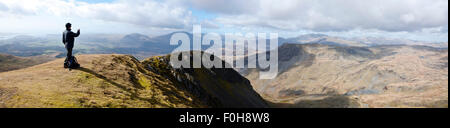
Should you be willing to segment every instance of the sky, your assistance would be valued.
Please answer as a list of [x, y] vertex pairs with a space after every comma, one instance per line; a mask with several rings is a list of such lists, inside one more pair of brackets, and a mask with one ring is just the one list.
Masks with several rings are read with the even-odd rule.
[[407, 39], [434, 42], [448, 42], [448, 0], [244, 0], [120, 0], [0, 0], [0, 33], [51, 34], [57, 34], [63, 32], [65, 23], [72, 22], [74, 30], [79, 28], [85, 33], [96, 33], [119, 34], [140, 33], [150, 35], [160, 35], [177, 31], [183, 31], [192, 32], [192, 25], [197, 24], [202, 25], [202, 33], [215, 32], [222, 34], [227, 33], [278, 33], [282, 37], [295, 37], [303, 34], [318, 33], [342, 37], [381, 37]]

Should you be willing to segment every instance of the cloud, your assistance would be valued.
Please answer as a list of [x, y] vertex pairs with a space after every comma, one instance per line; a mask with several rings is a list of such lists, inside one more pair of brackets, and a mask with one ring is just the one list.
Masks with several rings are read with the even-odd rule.
[[219, 25], [209, 20], [204, 20], [200, 22], [200, 24], [202, 27], [203, 28], [209, 28], [218, 29], [221, 27]]
[[448, 41], [448, 0], [326, 0], [234, 0], [116, 0], [111, 2], [91, 3], [72, 0], [0, 0], [0, 31], [7, 32], [11, 31], [20, 32], [29, 32], [30, 30], [38, 32], [42, 29], [46, 29], [51, 33], [59, 30], [69, 17], [73, 21], [79, 21], [77, 25], [85, 30], [90, 30], [94, 32], [108, 32], [112, 29], [124, 32], [149, 32], [190, 31], [193, 24], [201, 24], [210, 31], [223, 32], [271, 32], [288, 33], [293, 36], [300, 34], [334, 32], [340, 34], [359, 32], [376, 31], [382, 34], [405, 32], [412, 35], [424, 35], [430, 40], [437, 38]]
[[76, 14], [91, 18], [95, 18], [108, 21], [114, 21], [130, 23], [138, 25], [149, 26], [153, 26], [165, 28], [172, 28], [181, 29], [191, 24], [192, 19], [190, 11], [189, 11], [183, 7], [179, 7], [168, 5], [170, 4], [156, 2], [152, 1], [136, 0], [134, 1], [120, 1], [115, 3], [109, 4], [85, 4], [78, 6], [79, 10]]
[[[242, 5], [237, 5], [233, 0], [229, 3], [216, 2], [212, 2], [213, 4], [223, 4], [219, 6], [206, 6], [195, 1], [205, 1], [203, 0], [194, 0], [193, 4], [205, 10], [214, 10], [221, 14], [215, 21], [225, 24], [237, 26], [249, 26], [275, 28], [283, 30], [295, 30], [304, 29], [316, 31], [346, 31], [356, 29], [375, 29], [392, 32], [405, 31], [421, 31], [422, 29], [448, 26], [448, 0], [354, 0], [330, 0], [326, 1], [308, 0], [263, 0], [247, 3], [241, 1]], [[236, 12], [234, 13], [226, 13], [228, 12]], [[240, 11], [233, 11], [235, 9]]]
[[255, 8], [252, 6], [257, 4], [259, 0], [244, 0], [246, 1], [238, 0], [192, 0], [186, 3], [191, 5], [191, 6], [195, 8], [199, 8], [205, 10], [209, 12], [219, 13], [226, 14], [236, 14], [247, 13], [255, 11]]
[[0, 11], [7, 11], [9, 8], [5, 5], [2, 3], [0, 3]]
[[121, 0], [108, 3], [90, 3], [73, 1], [53, 0], [0, 0], [0, 13], [2, 12], [6, 14], [14, 16], [41, 15], [52, 15], [64, 18], [83, 18], [124, 23], [132, 24], [144, 27], [176, 29], [182, 29], [192, 24], [192, 15], [190, 11], [186, 9], [186, 7], [170, 4], [174, 2], [164, 2], [153, 0]]

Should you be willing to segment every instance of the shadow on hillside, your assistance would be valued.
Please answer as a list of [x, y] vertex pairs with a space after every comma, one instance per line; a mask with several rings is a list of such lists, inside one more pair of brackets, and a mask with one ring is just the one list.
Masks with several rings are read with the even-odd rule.
[[[110, 84], [115, 86], [123, 90], [124, 91], [128, 92], [131, 95], [129, 95], [132, 99], [136, 99], [148, 102], [151, 104], [155, 104], [156, 101], [155, 101], [150, 98], [144, 98], [140, 97], [137, 91], [133, 89], [129, 88], [126, 86], [115, 82], [102, 75], [95, 72], [93, 70], [82, 67], [79, 68], [74, 70], [84, 71], [82, 72], [88, 73], [97, 77], [109, 83]], [[170, 107], [168, 106], [162, 106], [165, 107]]]
[[325, 98], [316, 100], [301, 100], [294, 103], [275, 103], [270, 101], [266, 101], [269, 105], [270, 107], [279, 108], [353, 108], [360, 107], [358, 102], [349, 98], [349, 97], [346, 96], [337, 95], [333, 96], [329, 96]]

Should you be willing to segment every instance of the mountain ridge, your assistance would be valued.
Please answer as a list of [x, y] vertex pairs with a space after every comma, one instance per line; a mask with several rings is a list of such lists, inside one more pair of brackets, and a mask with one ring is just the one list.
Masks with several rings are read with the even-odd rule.
[[[84, 34], [78, 38], [74, 50], [74, 54], [130, 54], [141, 60], [152, 56], [168, 54], [179, 45], [170, 45], [169, 43], [171, 35], [178, 33], [183, 33], [188, 35], [192, 41], [192, 33], [181, 31], [155, 36], [150, 36], [138, 33], [126, 34]], [[422, 45], [440, 48], [448, 48], [448, 42], [443, 42], [437, 43], [422, 41], [418, 41], [403, 39], [375, 38], [370, 37], [352, 38], [337, 37], [321, 34], [305, 34], [294, 37], [278, 37], [279, 45], [280, 46], [285, 43], [308, 44], [316, 43], [321, 44], [341, 46], [367, 46], [392, 45]], [[15, 37], [0, 39], [0, 52], [17, 56], [33, 56], [56, 53], [64, 53], [65, 51], [64, 47], [61, 42], [61, 35], [57, 34], [54, 34], [43, 37], [36, 37], [19, 35]], [[205, 50], [210, 46], [203, 45], [201, 50]], [[221, 35], [223, 42], [224, 40], [224, 35]]]
[[360, 47], [338, 46], [318, 44], [283, 44], [279, 49], [279, 72], [277, 78], [270, 80], [259, 80], [258, 73], [261, 69], [256, 68], [252, 69], [235, 69], [250, 80], [256, 91], [274, 106], [279, 107], [448, 107], [448, 49], [442, 49], [419, 45], [413, 46], [408, 45]]
[[55, 59], [56, 54], [50, 55], [44, 55], [29, 57], [19, 57], [7, 54], [1, 54], [0, 52], [0, 72], [10, 71], [28, 67], [47, 62]]
[[[253, 91], [249, 82], [237, 73], [236, 77], [241, 78], [244, 86], [237, 86], [233, 84], [227, 84], [232, 86], [231, 91], [223, 95], [214, 95], [207, 91], [222, 86], [199, 78], [191, 77], [191, 80], [198, 83], [189, 85], [178, 81], [172, 81], [173, 76], [168, 74], [161, 74], [150, 69], [149, 65], [169, 65], [162, 61], [159, 63], [148, 60], [142, 63], [132, 56], [116, 54], [95, 54], [93, 55], [78, 55], [77, 57], [83, 68], [70, 71], [62, 67], [63, 59], [59, 59], [42, 64], [22, 69], [0, 73], [0, 107], [54, 107], [59, 108], [63, 107], [128, 108], [170, 108], [177, 107], [175, 108], [232, 107], [267, 107], [266, 102]], [[237, 99], [232, 95], [242, 95], [235, 93], [245, 89], [254, 95], [243, 95], [250, 97], [252, 101]], [[207, 75], [203, 72], [210, 72], [203, 69], [196, 69], [196, 74], [184, 73], [185, 76]], [[217, 79], [227, 83], [232, 81], [216, 76]], [[164, 71], [173, 72], [176, 70], [160, 69]], [[220, 72], [213, 72], [216, 74], [228, 75]], [[154, 57], [160, 59], [166, 57]]]

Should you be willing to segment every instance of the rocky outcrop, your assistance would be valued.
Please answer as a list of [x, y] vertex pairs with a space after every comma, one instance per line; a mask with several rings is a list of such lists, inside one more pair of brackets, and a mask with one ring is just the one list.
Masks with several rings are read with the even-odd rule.
[[[208, 69], [203, 67], [201, 68], [180, 68], [176, 69], [169, 65], [169, 60], [170, 56], [168, 54], [167, 56], [155, 57], [144, 60], [143, 62], [149, 70], [166, 77], [166, 78], [176, 82], [182, 88], [187, 90], [204, 102], [209, 106], [218, 107], [263, 107], [267, 107], [267, 104], [259, 94], [254, 91], [250, 83], [247, 79], [231, 68], [212, 68]], [[206, 52], [201, 54], [207, 54]], [[198, 59], [193, 61], [199, 61]], [[226, 63], [222, 61], [224, 64]]]

